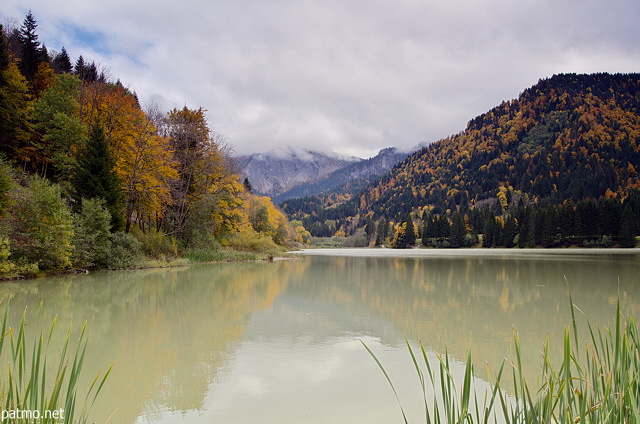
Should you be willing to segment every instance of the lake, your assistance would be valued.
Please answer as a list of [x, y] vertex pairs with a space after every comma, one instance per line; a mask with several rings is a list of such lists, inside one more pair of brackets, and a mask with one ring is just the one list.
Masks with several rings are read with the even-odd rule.
[[[547, 336], [554, 352], [561, 352], [563, 328], [570, 324], [569, 290], [577, 307], [583, 329], [585, 316], [593, 323], [610, 324], [619, 298], [623, 313], [640, 316], [640, 252], [636, 250], [596, 250], [486, 249], [456, 250], [321, 249], [300, 252], [297, 258], [270, 262], [195, 265], [188, 268], [107, 272], [0, 283], [0, 298], [10, 299], [12, 324], [16, 325], [26, 305], [35, 317], [41, 301], [45, 323], [58, 316], [58, 337], [50, 349], [55, 350], [62, 342], [66, 328], [73, 322], [75, 329], [88, 319], [89, 345], [84, 371], [87, 380], [114, 362], [114, 369], [93, 411], [93, 420], [102, 423], [113, 413], [112, 423], [402, 423], [399, 406], [382, 373], [360, 341], [364, 342], [379, 357], [393, 380], [411, 422], [423, 422], [420, 386], [404, 340], [415, 348], [422, 341], [431, 360], [448, 351], [455, 370], [462, 370], [470, 348], [480, 385], [486, 376], [486, 362], [494, 371], [511, 352], [514, 331], [522, 338], [525, 373], [533, 376], [539, 364], [539, 351]], [[29, 318], [30, 327], [37, 328], [37, 318]]]

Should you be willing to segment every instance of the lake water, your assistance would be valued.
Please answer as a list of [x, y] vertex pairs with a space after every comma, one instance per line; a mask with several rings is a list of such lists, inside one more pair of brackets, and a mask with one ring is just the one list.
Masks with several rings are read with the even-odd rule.
[[0, 284], [0, 298], [11, 300], [11, 319], [14, 326], [26, 305], [34, 313], [42, 301], [45, 323], [57, 315], [60, 341], [72, 321], [76, 327], [88, 319], [90, 341], [84, 371], [89, 375], [115, 362], [113, 371], [93, 411], [93, 419], [101, 424], [113, 413], [112, 423], [402, 423], [402, 417], [390, 386], [360, 341], [373, 350], [388, 370], [411, 422], [423, 422], [420, 386], [404, 341], [408, 340], [414, 348], [421, 339], [432, 361], [447, 350], [457, 372], [461, 372], [470, 348], [481, 385], [487, 362], [494, 371], [505, 356], [511, 356], [511, 339], [516, 330], [522, 339], [525, 372], [532, 376], [539, 365], [539, 348], [548, 336], [557, 353], [561, 350], [562, 331], [570, 322], [568, 290], [580, 311], [593, 323], [607, 324], [612, 320], [619, 297], [623, 313], [640, 316], [640, 253], [636, 250], [418, 250], [308, 250], [295, 259], [270, 262], [196, 265], [188, 268], [106, 272]]

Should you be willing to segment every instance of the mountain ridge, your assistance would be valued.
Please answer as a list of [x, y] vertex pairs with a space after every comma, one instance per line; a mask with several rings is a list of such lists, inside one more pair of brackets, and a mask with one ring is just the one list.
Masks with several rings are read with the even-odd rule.
[[375, 178], [387, 172], [396, 163], [410, 154], [394, 147], [388, 147], [380, 150], [378, 154], [368, 159], [341, 156], [333, 153], [326, 153], [308, 150], [297, 150], [290, 147], [286, 147], [268, 152], [254, 154], [237, 158], [240, 171], [243, 177], [248, 179], [253, 189], [257, 192], [271, 197], [275, 204], [293, 198], [325, 194], [331, 192], [352, 192], [363, 188]]
[[523, 91], [517, 99], [506, 101], [469, 121], [465, 130], [422, 148], [394, 166], [392, 170], [351, 198], [338, 199], [329, 195], [322, 199], [310, 199], [305, 206], [303, 201], [290, 202], [283, 208], [293, 218], [302, 219], [307, 228], [318, 228], [329, 219], [347, 235], [366, 225], [367, 221], [381, 218], [398, 223], [409, 213], [418, 220], [426, 214], [449, 214], [457, 211], [467, 215], [470, 209], [493, 208], [496, 215], [508, 215], [521, 202], [525, 205], [561, 205], [566, 202], [578, 202], [585, 199], [618, 198], [620, 202], [632, 191], [640, 188], [637, 168], [640, 164], [640, 74], [600, 74], [560, 74], [540, 81], [535, 85]]

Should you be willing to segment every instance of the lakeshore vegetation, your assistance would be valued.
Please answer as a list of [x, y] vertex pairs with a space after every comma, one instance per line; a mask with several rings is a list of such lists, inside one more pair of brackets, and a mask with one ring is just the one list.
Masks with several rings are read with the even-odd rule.
[[[637, 380], [640, 374], [639, 335], [637, 325], [633, 317], [622, 317], [619, 300], [613, 326], [587, 325], [589, 333], [586, 344], [576, 321], [575, 307], [570, 298], [572, 323], [564, 332], [561, 361], [553, 361], [548, 340], [542, 345], [540, 367], [534, 382], [524, 375], [520, 338], [516, 332], [513, 337], [514, 354], [512, 358], [505, 359], [499, 369], [491, 371], [487, 364], [487, 380], [490, 386], [483, 390], [478, 387], [470, 351], [467, 358], [462, 383], [452, 373], [452, 362], [448, 354], [438, 355], [436, 364], [431, 363], [421, 342], [417, 352], [406, 342], [409, 353], [422, 389], [424, 405], [424, 422], [429, 424], [448, 423], [467, 423], [474, 424], [503, 422], [507, 424], [526, 423], [636, 423], [640, 422], [640, 387]], [[383, 373], [399, 404], [404, 423], [409, 422], [390, 375], [376, 356], [365, 344], [367, 350]]]
[[36, 18], [30, 11], [20, 27], [0, 28], [0, 277], [8, 278], [79, 269], [120, 268], [164, 264], [186, 257], [195, 260], [255, 258], [256, 254], [271, 255], [283, 250], [281, 245], [307, 242], [308, 234], [299, 222], [292, 222], [266, 197], [253, 195], [248, 181], [242, 182], [234, 167], [230, 148], [222, 136], [209, 128], [205, 109], [184, 107], [166, 112], [153, 105], [141, 106], [136, 95], [118, 80], [114, 81], [103, 67], [80, 56], [73, 63], [65, 48], [58, 52], [49, 51], [38, 39]]

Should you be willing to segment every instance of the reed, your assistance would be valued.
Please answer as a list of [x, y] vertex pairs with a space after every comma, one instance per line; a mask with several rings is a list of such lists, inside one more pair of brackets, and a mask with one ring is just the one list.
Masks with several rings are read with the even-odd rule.
[[[80, 384], [80, 377], [85, 359], [87, 344], [86, 321], [76, 341], [72, 341], [71, 328], [67, 331], [61, 351], [52, 352], [49, 348], [55, 333], [56, 325], [55, 317], [50, 327], [41, 329], [39, 335], [31, 342], [26, 332], [27, 311], [23, 313], [19, 326], [11, 328], [8, 323], [9, 307], [6, 307], [0, 330], [0, 358], [2, 362], [3, 370], [0, 375], [0, 394], [3, 423], [28, 424], [40, 423], [44, 424], [55, 423], [59, 424], [88, 423], [88, 413], [102, 389], [111, 370], [111, 366], [102, 377], [99, 372], [87, 387]], [[80, 395], [84, 387], [87, 394]]]
[[[474, 367], [469, 353], [462, 383], [452, 377], [448, 354], [438, 355], [437, 367], [429, 362], [424, 346], [420, 343], [417, 353], [407, 341], [407, 347], [422, 387], [425, 413], [424, 420], [427, 424], [452, 423], [533, 423], [537, 424], [556, 423], [576, 424], [581, 423], [640, 423], [640, 333], [633, 317], [623, 318], [618, 300], [614, 327], [593, 327], [587, 322], [588, 331], [587, 342], [581, 347], [581, 336], [575, 317], [575, 307], [570, 297], [572, 323], [564, 331], [562, 358], [557, 365], [550, 359], [548, 341], [544, 344], [537, 384], [531, 385], [522, 373], [520, 340], [516, 333], [513, 338], [514, 358], [504, 361], [495, 376], [489, 375], [490, 389], [484, 390], [481, 397], [476, 390]], [[409, 423], [390, 377], [374, 353], [365, 345], [367, 350], [383, 373], [396, 396], [404, 422]], [[506, 378], [510, 380], [510, 389], [506, 390]]]

